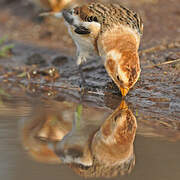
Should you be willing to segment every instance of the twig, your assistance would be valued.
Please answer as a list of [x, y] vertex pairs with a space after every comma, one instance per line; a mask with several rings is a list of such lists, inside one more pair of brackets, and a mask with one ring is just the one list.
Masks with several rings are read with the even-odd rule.
[[153, 47], [139, 51], [139, 53], [140, 55], [150, 53], [157, 51], [160, 51], [172, 48], [176, 48], [180, 47], [180, 41], [174, 41], [176, 42], [172, 42], [168, 44], [163, 44]]
[[178, 62], [180, 61], [180, 57], [179, 59], [166, 61], [166, 62], [161, 63], [149, 66], [145, 66], [144, 69], [147, 69], [155, 67], [164, 65], [173, 63]]

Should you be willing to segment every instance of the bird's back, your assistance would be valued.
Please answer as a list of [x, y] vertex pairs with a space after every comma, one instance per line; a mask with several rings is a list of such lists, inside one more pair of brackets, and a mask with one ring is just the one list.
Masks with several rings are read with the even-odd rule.
[[[141, 19], [139, 15], [135, 12], [126, 8], [119, 4], [105, 4], [107, 5], [100, 3], [90, 3], [88, 6], [86, 5], [85, 4], [84, 9], [81, 9], [81, 18], [85, 18], [87, 17], [83, 16], [88, 10], [93, 16], [97, 16], [98, 18], [98, 20], [101, 24], [101, 32], [103, 32], [107, 30], [108, 29], [112, 28], [113, 25], [123, 25], [129, 27], [137, 32], [141, 35], [143, 32], [143, 24]], [[84, 11], [85, 13], [83, 14]]]

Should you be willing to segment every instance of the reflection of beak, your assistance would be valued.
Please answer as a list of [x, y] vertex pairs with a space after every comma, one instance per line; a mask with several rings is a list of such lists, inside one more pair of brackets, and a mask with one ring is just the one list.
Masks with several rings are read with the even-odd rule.
[[129, 90], [130, 89], [120, 87], [121, 92], [122, 96], [126, 96]]
[[126, 100], [122, 100], [120, 105], [119, 108], [122, 109], [128, 109], [128, 107], [125, 101]]
[[62, 16], [62, 12], [56, 12], [50, 11], [52, 12], [45, 12], [38, 15], [41, 16], [54, 16], [58, 18], [61, 18]]

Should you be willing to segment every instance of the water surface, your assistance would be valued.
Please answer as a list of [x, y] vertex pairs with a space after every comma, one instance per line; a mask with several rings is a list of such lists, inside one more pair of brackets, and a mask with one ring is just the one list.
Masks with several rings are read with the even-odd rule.
[[[6, 180], [21, 180], [25, 179], [29, 180], [38, 178], [46, 180], [51, 179], [84, 179], [84, 176], [94, 178], [102, 179], [108, 177], [115, 176], [114, 179], [147, 179], [167, 180], [171, 179], [175, 180], [180, 178], [179, 164], [180, 160], [179, 152], [180, 146], [179, 138], [180, 140], [179, 125], [177, 121], [167, 122], [161, 122], [157, 125], [158, 120], [142, 119], [148, 115], [156, 118], [156, 113], [142, 114], [142, 112], [137, 113], [135, 107], [127, 102], [121, 101], [114, 103], [118, 107], [109, 107], [102, 103], [101, 106], [87, 100], [88, 95], [74, 99], [62, 93], [59, 98], [49, 99], [41, 97], [33, 97], [24, 93], [6, 91], [3, 95], [1, 90], [0, 129], [0, 137], [1, 141], [0, 146], [0, 171], [1, 177]], [[99, 142], [109, 139], [108, 143], [115, 139], [116, 134], [120, 137], [115, 144], [104, 146]], [[97, 162], [94, 157], [102, 158], [101, 153], [105, 155], [101, 162]], [[104, 98], [95, 97], [97, 101]], [[106, 157], [117, 157], [110, 160]], [[101, 172], [95, 172], [98, 168]], [[97, 133], [101, 134], [100, 139]], [[137, 132], [136, 129], [136, 120], [137, 122]], [[135, 141], [133, 140], [136, 132]], [[102, 138], [102, 132], [104, 133]]]

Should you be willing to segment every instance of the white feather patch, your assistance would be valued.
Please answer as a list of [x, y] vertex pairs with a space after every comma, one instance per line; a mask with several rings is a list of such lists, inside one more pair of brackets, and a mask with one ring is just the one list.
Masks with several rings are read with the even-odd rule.
[[117, 71], [118, 69], [118, 74], [120, 78], [124, 83], [128, 83], [128, 79], [125, 72], [122, 70], [121, 65], [121, 60], [120, 60], [122, 56], [122, 54], [118, 51], [116, 50], [112, 50], [108, 52], [107, 55], [108, 60], [110, 58], [114, 60], [115, 61], [117, 68], [118, 66]]
[[116, 61], [116, 64], [118, 60], [119, 62], [120, 57], [121, 59], [122, 54], [115, 50], [112, 50], [108, 52], [107, 55], [109, 59], [109, 57]]

